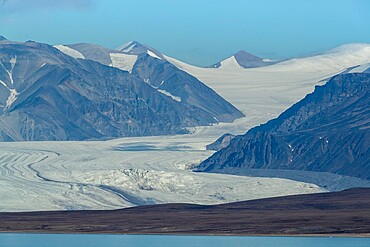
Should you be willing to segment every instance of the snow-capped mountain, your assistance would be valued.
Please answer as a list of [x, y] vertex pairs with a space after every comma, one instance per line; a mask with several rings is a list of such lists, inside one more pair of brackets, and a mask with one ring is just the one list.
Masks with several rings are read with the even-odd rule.
[[[127, 71], [140, 80], [143, 81], [161, 93], [176, 101], [184, 103], [203, 110], [213, 116], [215, 122], [230, 122], [244, 115], [237, 111], [234, 107], [229, 104], [225, 104], [225, 101], [211, 89], [205, 85], [196, 78], [181, 70], [169, 62], [157, 51], [153, 49], [149, 50], [148, 46], [139, 44], [138, 42], [131, 42], [128, 48], [123, 49], [124, 51], [115, 51], [100, 46], [89, 44], [76, 44], [64, 46], [55, 46], [60, 50], [77, 58], [82, 57], [86, 59], [90, 59], [101, 63]], [[159, 55], [153, 55], [155, 53]]]
[[127, 71], [131, 73], [133, 67], [136, 61], [138, 56], [134, 54], [130, 54], [106, 48], [98, 45], [85, 43], [77, 43], [79, 44], [59, 45], [53, 46], [58, 49], [64, 53], [75, 58], [79, 58], [84, 59], [96, 61], [100, 63], [105, 65], [115, 67]]
[[[0, 130], [1, 134], [0, 139], [4, 141], [37, 140], [79, 140], [97, 138], [108, 138], [128, 136], [158, 135], [180, 133], [185, 133], [187, 127], [212, 124], [221, 121], [232, 121], [236, 118], [243, 116], [238, 110], [198, 80], [173, 66], [167, 82], [163, 82], [163, 87], [157, 87], [143, 80], [133, 73], [102, 64], [108, 60], [106, 49], [97, 49], [85, 44], [73, 47], [57, 47], [70, 55], [61, 52], [50, 45], [33, 42], [14, 42], [5, 40], [0, 42]], [[191, 90], [178, 95], [168, 92], [165, 87], [171, 80], [171, 76], [178, 78], [182, 76], [187, 79], [187, 84], [180, 87]], [[144, 60], [153, 58], [146, 54]], [[103, 63], [86, 59], [93, 58]], [[194, 85], [194, 91], [189, 84]]]
[[190, 65], [168, 56], [164, 55], [167, 60], [179, 68], [196, 77], [200, 80], [205, 83], [234, 105], [247, 116], [260, 119], [254, 124], [260, 124], [278, 116], [282, 112], [314, 90], [315, 85], [322, 85], [331, 77], [345, 71], [349, 68], [353, 68], [365, 64], [370, 63], [370, 44], [347, 44], [318, 55], [301, 58], [296, 58], [284, 61], [268, 66], [246, 69], [238, 67], [210, 68], [203, 68]]
[[[6, 69], [0, 68], [0, 85], [1, 103], [0, 129], [5, 129], [12, 138], [24, 139], [20, 133], [36, 133], [36, 126], [43, 126], [38, 132], [40, 136], [51, 135], [56, 140], [64, 135], [71, 139], [86, 139], [77, 130], [86, 129], [83, 124], [97, 123], [87, 131], [101, 130], [107, 126], [118, 132], [131, 120], [131, 131], [146, 130], [160, 134], [177, 132], [192, 121], [197, 123], [214, 115], [208, 114], [204, 118], [191, 110], [189, 103], [197, 110], [192, 99], [185, 105], [185, 96], [180, 96], [180, 92], [196, 95], [199, 89], [189, 80], [195, 76], [242, 110], [247, 116], [231, 123], [220, 124], [204, 127], [191, 128], [191, 134], [121, 138], [102, 142], [30, 142], [0, 143], [0, 162], [4, 163], [3, 170], [0, 211], [39, 210], [110, 209], [153, 203], [179, 202], [207, 204], [223, 203], [249, 199], [316, 192], [368, 186], [370, 181], [333, 174], [295, 171], [292, 180], [276, 178], [274, 174], [267, 178], [221, 174], [195, 173], [188, 170], [214, 153], [205, 149], [206, 145], [212, 142], [225, 133], [243, 134], [250, 128], [273, 118], [312, 91], [315, 85], [322, 84], [334, 75], [370, 62], [369, 48], [362, 45], [350, 45], [355, 49], [348, 49], [257, 68], [205, 68], [195, 67], [164, 55], [162, 59], [155, 58], [146, 52], [136, 55], [87, 44], [69, 45], [60, 47], [69, 57], [50, 46], [28, 42], [24, 52], [29, 52], [30, 56], [21, 56], [20, 48], [25, 47], [24, 42], [1, 51], [1, 61]], [[37, 89], [34, 94], [29, 89], [22, 91], [23, 86], [12, 87], [9, 72], [15, 85], [26, 83]], [[222, 148], [232, 139], [231, 135], [220, 139], [214, 149]], [[4, 110], [7, 100], [12, 109]], [[66, 129], [61, 128], [63, 122], [70, 124]], [[178, 95], [175, 90], [178, 81], [180, 85]], [[144, 116], [145, 120], [141, 122], [135, 120]], [[129, 115], [129, 119], [118, 120]], [[280, 172], [287, 175], [287, 169]], [[173, 83], [166, 85], [170, 78]], [[163, 77], [168, 77], [161, 85]], [[17, 114], [25, 118], [15, 118]], [[30, 77], [24, 81], [24, 75]]]
[[345, 69], [356, 66], [365, 64], [370, 62], [370, 44], [364, 43], [354, 43], [352, 44], [345, 44], [318, 55], [300, 58], [295, 58], [276, 64], [276, 68], [289, 67], [293, 70], [303, 70], [301, 69], [310, 70], [314, 70], [318, 71], [338, 69]]
[[223, 69], [238, 68], [254, 68], [266, 66], [274, 64], [278, 62], [279, 61], [274, 61], [267, 59], [263, 59], [247, 52], [243, 50], [242, 50], [227, 58], [217, 63], [210, 66], [208, 67], [211, 68], [219, 68]]
[[158, 51], [155, 49], [151, 47], [140, 43], [136, 41], [132, 41], [125, 43], [117, 48], [115, 49], [117, 50], [125, 53], [137, 55], [145, 54], [145, 53], [155, 58], [162, 59], [163, 59], [163, 55]]
[[314, 92], [308, 95], [283, 113], [277, 118], [250, 130], [245, 135], [234, 137], [229, 146], [221, 150], [200, 164], [198, 169], [201, 171], [245, 174], [248, 169], [272, 169], [301, 170], [319, 172], [327, 172], [366, 179], [370, 179], [370, 130], [369, 126], [370, 112], [370, 68], [361, 73], [341, 74], [333, 77], [323, 86], [317, 86]]

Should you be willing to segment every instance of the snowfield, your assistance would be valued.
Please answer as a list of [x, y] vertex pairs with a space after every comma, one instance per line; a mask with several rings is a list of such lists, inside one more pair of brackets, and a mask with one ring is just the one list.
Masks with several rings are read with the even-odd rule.
[[314, 86], [323, 84], [331, 77], [344, 71], [348, 68], [369, 63], [370, 61], [370, 44], [347, 44], [334, 49], [326, 53], [310, 57], [292, 59], [272, 65], [264, 67], [246, 69], [232, 65], [216, 68], [201, 68], [187, 64], [167, 56], [164, 57], [179, 68], [198, 78], [209, 86], [244, 113], [247, 117], [259, 117], [260, 121], [257, 120], [255, 124], [260, 124], [278, 116], [283, 111], [301, 99], [307, 94], [314, 90]]
[[[370, 44], [355, 44], [341, 47], [324, 54], [306, 58], [294, 59], [269, 66], [250, 69], [223, 66], [219, 69], [213, 68], [201, 68], [189, 65], [169, 57], [164, 58], [180, 68], [195, 76], [241, 110], [247, 116], [232, 123], [225, 123], [212, 126], [191, 129], [192, 134], [172, 136], [124, 138], [106, 141], [76, 142], [34, 142], [0, 143], [0, 211], [66, 210], [73, 209], [109, 209], [157, 203], [174, 202], [182, 202], [212, 204], [293, 194], [312, 193], [346, 188], [353, 186], [370, 186], [370, 182], [333, 175], [333, 179], [328, 179], [328, 174], [283, 172], [279, 171], [255, 171], [246, 176], [199, 173], [191, 172], [192, 168], [214, 152], [205, 150], [205, 146], [215, 140], [224, 133], [242, 134], [252, 127], [260, 124], [276, 116], [309, 93], [313, 91], [315, 85], [324, 83], [330, 77], [352, 67], [370, 62]], [[131, 65], [133, 61], [123, 61], [118, 56], [116, 61], [125, 66]], [[275, 176], [293, 179], [274, 178]]]

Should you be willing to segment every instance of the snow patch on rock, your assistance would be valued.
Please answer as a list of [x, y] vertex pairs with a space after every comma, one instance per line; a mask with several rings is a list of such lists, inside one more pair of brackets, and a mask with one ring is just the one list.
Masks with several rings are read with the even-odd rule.
[[18, 92], [14, 89], [10, 89], [10, 94], [6, 102], [6, 108], [9, 108], [14, 102], [17, 98]]
[[111, 66], [127, 71], [131, 73], [134, 65], [136, 63], [138, 55], [132, 55], [121, 53], [110, 53], [111, 60], [112, 62]]
[[147, 50], [147, 54], [150, 55], [150, 56], [161, 60], [161, 58], [151, 51], [149, 50]]
[[6, 83], [1, 80], [0, 79], [0, 84], [1, 84], [8, 89], [10, 88], [6, 85]]
[[85, 58], [82, 53], [67, 46], [61, 45], [55, 45], [54, 47], [65, 54], [75, 58], [78, 58], [85, 59]]
[[181, 102], [181, 98], [177, 96], [172, 95], [171, 93], [161, 89], [157, 89], [158, 91], [159, 92], [165, 95], [170, 97], [174, 100], [178, 102]]

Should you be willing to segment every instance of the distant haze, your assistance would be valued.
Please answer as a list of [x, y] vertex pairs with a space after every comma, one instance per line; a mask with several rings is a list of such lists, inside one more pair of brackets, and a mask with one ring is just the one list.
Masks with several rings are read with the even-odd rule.
[[241, 50], [245, 50], [260, 57], [275, 59], [302, 56], [323, 51], [345, 43], [370, 42], [370, 34], [367, 30], [370, 22], [370, 0], [313, 0], [309, 1], [297, 0], [254, 0], [216, 0], [190, 0], [184, 1], [162, 0], [153, 1], [141, 0], [130, 1], [122, 0], [26, 0], [0, 0], [0, 34], [12, 40], [24, 41], [29, 39], [54, 44], [66, 44], [84, 42], [100, 44], [109, 48], [114, 48], [130, 40], [136, 40], [153, 47], [166, 54], [192, 64], [206, 66], [213, 64]]

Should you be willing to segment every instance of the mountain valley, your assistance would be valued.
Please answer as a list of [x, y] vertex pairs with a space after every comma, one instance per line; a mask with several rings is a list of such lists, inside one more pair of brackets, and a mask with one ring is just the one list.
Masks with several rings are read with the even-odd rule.
[[[329, 174], [312, 170], [286, 172], [280, 169], [251, 169], [248, 177], [214, 173], [192, 172], [195, 167], [214, 154], [214, 150], [206, 150], [206, 146], [225, 134], [242, 135], [252, 128], [274, 118], [313, 91], [316, 85], [324, 85], [332, 76], [354, 72], [363, 72], [370, 61], [370, 44], [356, 44], [346, 45], [316, 56], [288, 60], [266, 66], [251, 68], [221, 66], [217, 68], [201, 68], [184, 63], [138, 42], [131, 42], [115, 50], [88, 44], [62, 45], [51, 46], [34, 42], [19, 43], [3, 39], [0, 45], [17, 47], [11, 55], [8, 49], [2, 51], [3, 66], [0, 70], [1, 77], [2, 113], [0, 120], [3, 141], [29, 140], [26, 142], [0, 142], [0, 153], [2, 182], [0, 211], [19, 211], [85, 209], [113, 209], [147, 204], [172, 202], [214, 204], [277, 196], [340, 190], [353, 187], [370, 187], [367, 177], [343, 176], [348, 173]], [[20, 47], [38, 61], [26, 66], [19, 51]], [[123, 111], [127, 105], [139, 106], [136, 110]], [[43, 48], [45, 52], [33, 52], [32, 47]], [[33, 75], [23, 81], [24, 74]], [[130, 94], [132, 101], [124, 102]], [[34, 142], [30, 140], [44, 140], [44, 142]], [[52, 75], [53, 81], [45, 80]], [[130, 129], [125, 123], [130, 120]], [[18, 53], [16, 62], [14, 53]]]

